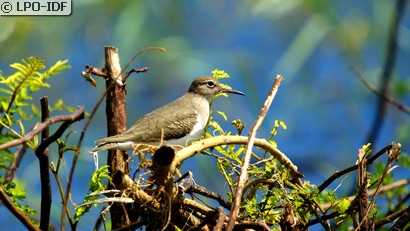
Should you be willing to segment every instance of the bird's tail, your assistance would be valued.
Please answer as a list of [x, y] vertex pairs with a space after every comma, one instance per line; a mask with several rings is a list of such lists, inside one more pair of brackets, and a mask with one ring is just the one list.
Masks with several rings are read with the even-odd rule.
[[119, 142], [105, 143], [99, 144], [88, 152], [92, 153], [97, 152], [105, 150], [117, 149], [120, 150], [130, 150], [134, 149], [132, 147], [134, 143], [134, 142], [129, 141], [127, 142]]

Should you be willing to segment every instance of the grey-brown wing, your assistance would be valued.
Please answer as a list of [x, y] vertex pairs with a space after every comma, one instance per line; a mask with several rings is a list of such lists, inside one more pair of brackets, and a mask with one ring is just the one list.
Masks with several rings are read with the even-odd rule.
[[155, 113], [155, 117], [152, 113], [146, 115], [139, 120], [127, 131], [121, 134], [101, 139], [96, 141], [99, 144], [118, 142], [123, 142], [132, 141], [136, 143], [160, 142], [162, 137], [164, 140], [177, 139], [189, 134], [199, 118], [194, 110], [176, 110], [175, 112], [159, 113]]

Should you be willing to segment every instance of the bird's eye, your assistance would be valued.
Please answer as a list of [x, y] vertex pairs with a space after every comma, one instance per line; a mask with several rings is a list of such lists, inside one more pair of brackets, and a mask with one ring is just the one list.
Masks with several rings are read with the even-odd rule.
[[207, 82], [206, 83], [209, 88], [213, 88], [217, 85], [212, 81], [209, 81]]

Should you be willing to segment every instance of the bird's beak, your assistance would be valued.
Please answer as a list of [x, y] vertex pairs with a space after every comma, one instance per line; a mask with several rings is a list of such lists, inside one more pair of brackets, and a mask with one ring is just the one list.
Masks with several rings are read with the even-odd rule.
[[232, 94], [245, 95], [243, 92], [235, 90], [222, 87], [221, 86], [221, 91], [219, 92], [224, 93], [228, 93]]

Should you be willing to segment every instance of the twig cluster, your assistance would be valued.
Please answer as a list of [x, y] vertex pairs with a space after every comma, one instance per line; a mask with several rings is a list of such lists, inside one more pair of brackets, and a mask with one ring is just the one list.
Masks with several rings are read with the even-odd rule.
[[[42, 140], [36, 149], [35, 153], [39, 160], [40, 169], [41, 191], [41, 205], [40, 226], [38, 228], [19, 210], [14, 205], [1, 187], [0, 188], [0, 199], [6, 206], [25, 226], [28, 230], [47, 230], [50, 224], [51, 200], [51, 191], [49, 169], [50, 164], [49, 162], [47, 149], [49, 145], [57, 141], [71, 124], [84, 118], [84, 110], [82, 107], [78, 107], [76, 111], [70, 115], [63, 116], [62, 115], [49, 118], [48, 103], [47, 97], [41, 98], [42, 118], [42, 122], [37, 124], [24, 136], [18, 139], [0, 145], [0, 150], [9, 148], [20, 145], [20, 147], [16, 153], [18, 154], [18, 158], [10, 166], [7, 182], [11, 182], [13, 175], [13, 173], [17, 168], [26, 148], [23, 148], [25, 143], [29, 141], [41, 132], [42, 136]], [[57, 123], [58, 122], [63, 122], [57, 130], [51, 135], [49, 135], [49, 128], [51, 124]]]

